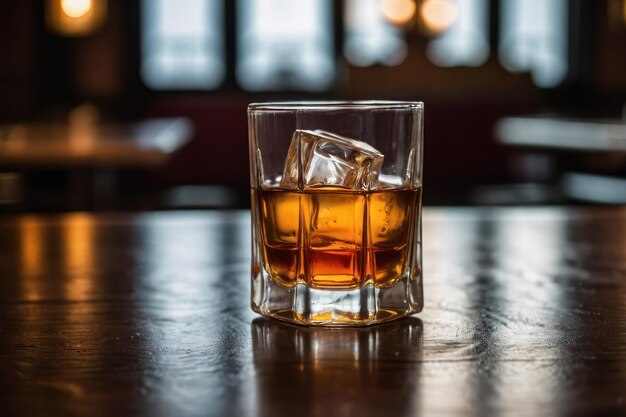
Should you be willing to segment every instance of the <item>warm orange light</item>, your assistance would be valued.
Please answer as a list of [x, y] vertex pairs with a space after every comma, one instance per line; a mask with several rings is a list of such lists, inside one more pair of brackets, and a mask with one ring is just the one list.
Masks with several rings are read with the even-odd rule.
[[419, 10], [420, 20], [427, 31], [434, 34], [440, 33], [448, 29], [457, 20], [459, 11], [457, 6], [453, 0], [424, 0]]
[[89, 12], [92, 7], [92, 0], [61, 0], [61, 9], [63, 13], [72, 18], [79, 18], [85, 15]]
[[22, 271], [26, 278], [31, 278], [39, 276], [41, 271], [44, 241], [43, 236], [43, 228], [41, 223], [36, 219], [30, 216], [26, 216], [21, 219], [20, 224], [21, 250], [21, 257]]
[[95, 278], [91, 271], [95, 264], [95, 253], [94, 249], [95, 235], [95, 226], [92, 218], [84, 213], [73, 213], [67, 215], [64, 221], [64, 249], [65, 255], [64, 264], [67, 275], [67, 279], [64, 283], [67, 298], [73, 301], [83, 300], [91, 294]]
[[46, 0], [46, 27], [52, 32], [59, 35], [68, 36], [85, 36], [93, 33], [101, 27], [106, 19], [107, 11], [107, 0]]
[[407, 23], [414, 17], [416, 10], [416, 5], [414, 0], [381, 0], [381, 9], [383, 14], [386, 19], [395, 24], [400, 25]]
[[45, 292], [45, 281], [42, 276], [43, 268], [42, 268], [45, 249], [45, 232], [43, 223], [35, 217], [29, 216], [23, 216], [19, 222], [21, 246], [21, 269], [23, 276], [20, 281], [22, 288], [22, 297], [28, 301], [38, 301], [42, 299]]
[[69, 144], [73, 151], [79, 153], [90, 153], [97, 139], [98, 134], [99, 114], [97, 108], [89, 104], [82, 104], [72, 109], [69, 113], [68, 122], [68, 130]]

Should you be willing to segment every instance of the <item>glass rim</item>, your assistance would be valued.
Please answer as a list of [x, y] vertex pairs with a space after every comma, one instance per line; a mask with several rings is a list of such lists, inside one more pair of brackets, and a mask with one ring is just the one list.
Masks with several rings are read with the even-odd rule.
[[383, 109], [424, 109], [424, 103], [420, 101], [373, 100], [359, 100], [355, 101], [329, 100], [323, 100], [319, 101], [295, 101], [273, 102], [258, 102], [248, 104], [248, 111], [261, 111], [292, 110], [303, 109], [310, 110], [342, 110], [347, 109], [354, 110]]

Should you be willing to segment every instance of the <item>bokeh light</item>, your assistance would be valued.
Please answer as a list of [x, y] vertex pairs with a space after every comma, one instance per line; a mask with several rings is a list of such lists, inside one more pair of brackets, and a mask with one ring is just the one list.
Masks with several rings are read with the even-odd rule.
[[74, 18], [80, 18], [84, 16], [89, 12], [92, 7], [92, 0], [61, 0], [61, 9], [63, 13], [69, 17]]
[[457, 19], [459, 12], [456, 3], [452, 0], [424, 0], [421, 5], [419, 10], [420, 18], [425, 30], [430, 33], [435, 34], [442, 33], [453, 25]]
[[381, 0], [381, 6], [382, 12], [385, 18], [394, 24], [401, 25], [410, 21], [415, 15], [417, 7], [414, 0]]

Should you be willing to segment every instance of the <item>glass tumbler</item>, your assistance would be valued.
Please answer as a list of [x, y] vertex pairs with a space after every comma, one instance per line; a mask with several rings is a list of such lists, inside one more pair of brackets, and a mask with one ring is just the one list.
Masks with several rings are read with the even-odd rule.
[[255, 103], [248, 106], [250, 172], [252, 207], [252, 309], [263, 315], [304, 325], [339, 326], [369, 325], [399, 318], [421, 311], [423, 306], [421, 244], [421, 205], [422, 183], [423, 107], [422, 102], [364, 101], [360, 102], [309, 102]]

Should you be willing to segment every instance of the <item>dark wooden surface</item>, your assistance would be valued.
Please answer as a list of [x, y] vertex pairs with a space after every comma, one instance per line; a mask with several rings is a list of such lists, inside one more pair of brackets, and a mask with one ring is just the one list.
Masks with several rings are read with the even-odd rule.
[[260, 318], [249, 310], [249, 221], [247, 212], [207, 212], [0, 217], [0, 416], [123, 416], [309, 416], [426, 415], [457, 416], [522, 415], [535, 416], [626, 415], [626, 208], [539, 209], [426, 209], [424, 227], [425, 311], [416, 317], [372, 328], [332, 330], [296, 327]]
[[150, 119], [128, 125], [72, 124], [55, 125], [51, 124], [31, 124], [7, 126], [0, 126], [0, 167], [7, 167], [24, 169], [29, 168], [58, 167], [66, 169], [70, 167], [124, 167], [147, 168], [160, 166], [166, 163], [171, 155], [190, 140], [193, 130], [191, 123], [187, 118]]

